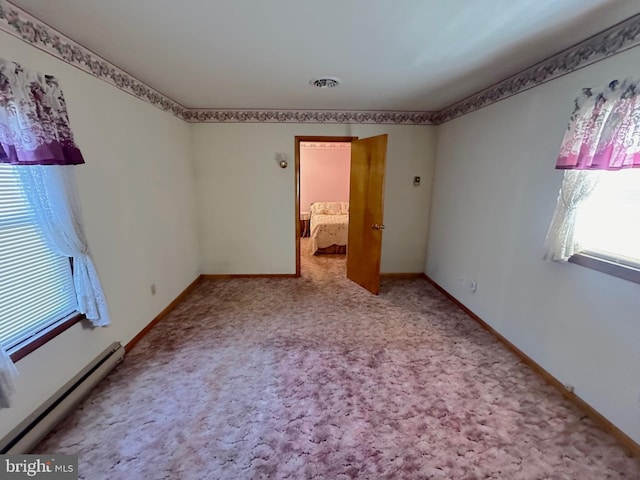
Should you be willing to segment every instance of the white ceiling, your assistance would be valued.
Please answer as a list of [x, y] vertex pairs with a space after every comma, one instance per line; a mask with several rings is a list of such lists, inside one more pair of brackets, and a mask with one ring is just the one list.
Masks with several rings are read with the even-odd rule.
[[[11, 0], [20, 7], [189, 109], [194, 108], [246, 108], [435, 111], [490, 85], [639, 12], [639, 0], [321, 0], [54, 0]], [[311, 87], [308, 80], [321, 75], [339, 76], [344, 82], [338, 88], [322, 90]]]

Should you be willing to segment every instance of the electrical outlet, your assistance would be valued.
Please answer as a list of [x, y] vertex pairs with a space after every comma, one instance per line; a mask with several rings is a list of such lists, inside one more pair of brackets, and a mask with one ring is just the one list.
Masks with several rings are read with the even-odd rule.
[[155, 295], [156, 293], [156, 286], [154, 282], [150, 287], [151, 295]]
[[468, 285], [469, 288], [471, 292], [475, 293], [477, 290], [477, 282], [475, 281], [470, 281]]

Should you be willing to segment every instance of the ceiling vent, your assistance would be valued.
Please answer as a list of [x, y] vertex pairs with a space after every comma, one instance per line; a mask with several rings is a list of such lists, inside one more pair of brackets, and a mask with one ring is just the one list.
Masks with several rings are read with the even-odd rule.
[[331, 88], [338, 86], [341, 82], [340, 78], [334, 77], [324, 76], [326, 77], [320, 77], [312, 79], [309, 83], [314, 87], [326, 89]]

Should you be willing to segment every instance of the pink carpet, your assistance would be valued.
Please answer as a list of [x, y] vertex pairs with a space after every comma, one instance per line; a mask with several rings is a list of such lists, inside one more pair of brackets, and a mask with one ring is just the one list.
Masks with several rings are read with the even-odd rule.
[[303, 279], [238, 279], [206, 281], [151, 331], [126, 358], [123, 364], [94, 390], [88, 399], [36, 448], [36, 452], [79, 454], [80, 479], [157, 479], [454, 479], [561, 480], [640, 479], [640, 461], [627, 455], [612, 437], [604, 432], [424, 280], [385, 280], [378, 298], [344, 279], [344, 256], [303, 257]]

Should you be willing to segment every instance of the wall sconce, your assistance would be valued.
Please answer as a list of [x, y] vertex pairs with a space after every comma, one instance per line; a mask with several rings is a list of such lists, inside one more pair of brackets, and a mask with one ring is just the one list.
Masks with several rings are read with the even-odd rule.
[[287, 168], [288, 164], [287, 159], [287, 157], [285, 153], [279, 153], [277, 154], [276, 155], [276, 163], [283, 169]]

